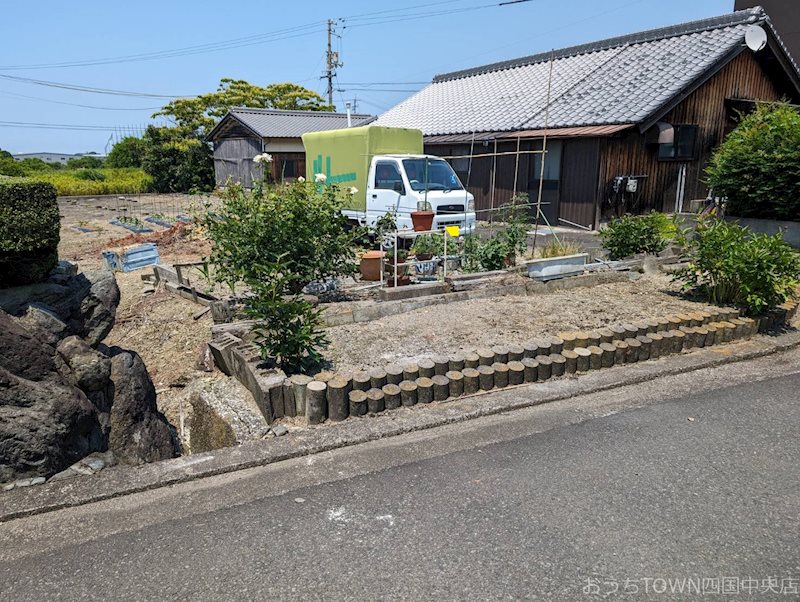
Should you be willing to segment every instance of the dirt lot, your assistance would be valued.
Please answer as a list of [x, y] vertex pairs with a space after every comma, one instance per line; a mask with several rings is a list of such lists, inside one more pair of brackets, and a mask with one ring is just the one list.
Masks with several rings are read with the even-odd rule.
[[415, 359], [438, 353], [449, 354], [460, 350], [471, 351], [479, 347], [525, 342], [542, 334], [555, 334], [563, 330], [593, 329], [616, 323], [639, 320], [697, 309], [706, 305], [687, 300], [678, 294], [678, 287], [667, 275], [642, 276], [637, 282], [625, 282], [532, 296], [513, 296], [467, 301], [429, 307], [375, 321], [335, 327], [328, 330], [332, 345], [326, 354], [338, 370], [347, 371]]

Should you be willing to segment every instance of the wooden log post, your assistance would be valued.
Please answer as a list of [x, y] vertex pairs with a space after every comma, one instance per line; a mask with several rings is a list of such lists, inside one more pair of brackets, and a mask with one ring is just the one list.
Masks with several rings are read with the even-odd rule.
[[491, 349], [485, 348], [479, 348], [476, 352], [479, 357], [479, 366], [491, 366], [492, 363], [494, 363], [494, 353]]
[[464, 377], [461, 371], [452, 370], [447, 372], [445, 376], [449, 379], [449, 396], [452, 398], [456, 398], [461, 397], [464, 393]]
[[537, 382], [538, 378], [539, 362], [534, 358], [526, 357], [522, 359], [522, 363], [524, 367], [524, 382], [529, 383]]
[[695, 327], [695, 346], [700, 348], [705, 347], [707, 339], [708, 339], [709, 331], [705, 325]]
[[387, 374], [383, 368], [371, 368], [369, 371], [371, 388], [381, 388], [387, 384]]
[[419, 369], [419, 373], [420, 377], [431, 378], [435, 373], [435, 364], [431, 359], [427, 358], [423, 358], [417, 362]]
[[519, 345], [509, 345], [508, 348], [509, 352], [508, 355], [509, 363], [513, 361], [521, 361], [525, 355], [525, 351], [523, 347]]
[[363, 416], [367, 414], [368, 410], [367, 394], [365, 391], [358, 389], [353, 389], [348, 395], [350, 416]]
[[633, 324], [629, 323], [625, 323], [621, 325], [624, 330], [624, 339], [631, 338], [635, 338], [639, 333], [638, 327]]
[[571, 350], [575, 348], [576, 344], [577, 333], [573, 331], [569, 331], [567, 332], [559, 332], [558, 335], [563, 341], [562, 345], [564, 350]]
[[518, 385], [523, 384], [525, 379], [524, 374], [525, 367], [522, 361], [514, 360], [509, 362], [508, 366], [509, 370], [509, 385]]
[[380, 389], [369, 389], [366, 393], [369, 412], [375, 414], [383, 412], [385, 409], [385, 397], [383, 391]]
[[509, 369], [507, 363], [496, 362], [491, 366], [495, 373], [494, 376], [494, 387], [499, 389], [507, 387], [509, 383]]
[[387, 384], [398, 384], [404, 380], [403, 375], [403, 368], [400, 366], [395, 364], [391, 364], [386, 366], [384, 370], [386, 375]]
[[588, 371], [590, 367], [590, 360], [591, 352], [585, 347], [577, 347], [574, 351], [577, 355], [576, 369], [578, 373], [582, 373]]
[[684, 349], [689, 349], [695, 347], [695, 331], [694, 327], [682, 325], [679, 330], [684, 333]]
[[331, 371], [323, 371], [318, 373], [314, 376], [314, 380], [326, 383], [335, 376], [335, 373]]
[[[547, 338], [537, 338], [535, 341], [538, 347], [538, 355], [548, 356], [552, 351], [552, 342]], [[563, 346], [563, 339], [562, 344]]]
[[492, 348], [494, 355], [494, 363], [508, 364], [509, 349], [504, 346], [496, 346]]
[[564, 342], [562, 338], [558, 336], [550, 336], [546, 338], [550, 344], [550, 354], [559, 354], [563, 351], [564, 347]]
[[480, 363], [480, 356], [475, 352], [472, 352], [465, 354], [464, 368], [469, 368], [476, 369]]
[[670, 315], [665, 318], [668, 322], [667, 330], [678, 330], [683, 324], [682, 320], [676, 315]]
[[578, 355], [574, 349], [569, 350], [564, 349], [561, 354], [565, 359], [565, 374], [574, 374], [577, 370], [577, 365]]
[[494, 388], [494, 376], [495, 372], [493, 368], [489, 365], [480, 365], [478, 368], [479, 375], [480, 389], [484, 391], [488, 391]]
[[292, 385], [296, 414], [303, 417], [306, 413], [306, 392], [307, 386], [313, 379], [306, 375], [298, 374], [291, 377], [290, 378]]
[[349, 400], [348, 396], [349, 392], [348, 381], [344, 376], [336, 375], [327, 382], [327, 390], [328, 418], [333, 421], [341, 421], [346, 419], [349, 414]]
[[436, 355], [431, 359], [434, 363], [434, 375], [445, 375], [449, 368], [449, 357], [442, 355]]
[[387, 410], [395, 409], [399, 408], [401, 404], [400, 387], [394, 384], [386, 384], [381, 389], [384, 394], [384, 398], [385, 406]]
[[661, 349], [663, 342], [663, 336], [658, 332], [654, 332], [647, 335], [651, 340], [650, 353], [650, 359], [658, 359], [661, 354]]
[[720, 322], [723, 332], [723, 337], [722, 337], [724, 344], [732, 341], [734, 336], [735, 330], [735, 325], [730, 322], [728, 320]]
[[454, 354], [449, 358], [448, 367], [449, 371], [456, 371], [461, 372], [465, 367], [465, 354], [459, 352]]
[[562, 355], [563, 351], [560, 353], [552, 353], [548, 356], [551, 361], [551, 377], [557, 377], [565, 375], [566, 363], [566, 358]]
[[418, 388], [416, 382], [405, 380], [399, 383], [401, 402], [404, 407], [411, 407], [417, 404], [417, 392]]
[[662, 338], [660, 350], [660, 356], [670, 355], [672, 353], [673, 337], [674, 339], [672, 332], [669, 330], [665, 330], [658, 333]]
[[661, 332], [666, 331], [671, 329], [670, 323], [668, 319], [664, 317], [655, 318], [658, 325], [656, 332]]
[[672, 353], [680, 353], [683, 348], [686, 337], [685, 333], [681, 330], [678, 329], [669, 331], [672, 336], [672, 348], [671, 346]]
[[628, 338], [624, 341], [628, 344], [628, 351], [626, 357], [626, 363], [634, 363], [638, 362], [639, 356], [639, 352], [642, 346], [642, 344], [638, 339], [634, 338]]
[[597, 331], [601, 337], [601, 343], [611, 343], [614, 339], [614, 335], [613, 331], [609, 328], [602, 328]]
[[645, 336], [648, 332], [649, 326], [647, 320], [640, 320], [633, 323], [636, 326], [638, 333], [632, 338], [636, 338], [638, 336]]
[[579, 331], [575, 333], [575, 348], [582, 347], [588, 347], [589, 343], [589, 333], [586, 331]]
[[539, 355], [539, 349], [537, 343], [534, 341], [529, 341], [522, 345], [524, 352], [524, 358], [528, 358], [533, 359], [537, 355]]
[[588, 347], [598, 347], [602, 340], [602, 336], [598, 330], [588, 331], [588, 338], [587, 336], [588, 343]]
[[450, 380], [444, 375], [436, 374], [431, 379], [433, 386], [433, 397], [434, 401], [446, 401], [450, 395], [449, 390]]
[[628, 351], [628, 347], [627, 343], [623, 340], [615, 340], [613, 344], [614, 344], [615, 348], [615, 354], [614, 361], [615, 365], [619, 365], [624, 364], [627, 356]]
[[587, 348], [590, 353], [589, 360], [589, 366], [590, 370], [599, 370], [602, 366], [602, 357], [603, 351], [598, 345], [592, 345]]
[[647, 335], [638, 335], [637, 340], [641, 345], [638, 352], [638, 361], [646, 361], [650, 359], [650, 352], [652, 344], [652, 339]]
[[659, 329], [659, 322], [656, 320], [651, 318], [644, 321], [647, 326], [647, 334], [656, 333]]
[[368, 391], [371, 387], [371, 381], [369, 372], [365, 371], [358, 371], [353, 374], [353, 390]]
[[545, 381], [551, 378], [552, 374], [552, 361], [548, 355], [540, 355], [535, 358], [539, 365], [538, 368], [537, 381], [540, 382]]
[[288, 417], [296, 417], [296, 407], [294, 398], [294, 394], [290, 378], [284, 379], [283, 388], [284, 415]]
[[602, 352], [601, 359], [601, 368], [606, 368], [614, 366], [615, 352], [616, 348], [613, 343], [607, 342], [602, 342], [599, 346]]
[[417, 386], [417, 399], [418, 403], [425, 404], [431, 403], [433, 400], [433, 382], [431, 378], [427, 377], [420, 377], [414, 382]]
[[478, 392], [480, 388], [479, 380], [480, 372], [475, 368], [467, 368], [463, 369], [462, 373], [464, 381], [464, 395], [472, 395]]
[[419, 376], [419, 366], [415, 363], [410, 363], [403, 366], [403, 380], [415, 381]]
[[624, 340], [627, 336], [625, 328], [620, 325], [613, 325], [609, 327], [608, 326], [608, 330], [612, 332], [613, 336], [611, 342], [619, 340]]
[[314, 425], [323, 423], [327, 416], [327, 398], [326, 400], [327, 387], [327, 383], [317, 380], [313, 380], [307, 384], [306, 391], [306, 417], [308, 424]]

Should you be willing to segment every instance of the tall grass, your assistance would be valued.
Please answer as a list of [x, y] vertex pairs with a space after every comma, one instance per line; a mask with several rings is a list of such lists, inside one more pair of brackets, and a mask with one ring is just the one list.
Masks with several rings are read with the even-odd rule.
[[85, 179], [80, 176], [81, 170], [68, 170], [31, 172], [28, 177], [36, 180], [49, 182], [55, 186], [59, 196], [78, 196], [112, 194], [133, 194], [147, 192], [151, 189], [152, 178], [141, 169], [137, 168], [102, 168], [94, 170], [103, 174], [104, 179]]

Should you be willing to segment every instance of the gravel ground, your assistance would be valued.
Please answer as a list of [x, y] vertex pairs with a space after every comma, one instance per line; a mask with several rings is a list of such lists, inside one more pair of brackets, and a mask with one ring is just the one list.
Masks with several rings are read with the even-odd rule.
[[540, 335], [580, 329], [594, 329], [617, 323], [639, 320], [697, 309], [706, 306], [681, 297], [677, 283], [672, 283], [669, 276], [659, 274], [642, 277], [639, 281], [609, 284], [533, 296], [510, 296], [459, 302], [425, 308], [369, 322], [328, 328], [331, 345], [325, 354], [337, 370], [349, 371], [396, 362], [400, 363], [439, 353], [448, 354], [461, 350], [471, 351], [479, 347], [525, 342]]

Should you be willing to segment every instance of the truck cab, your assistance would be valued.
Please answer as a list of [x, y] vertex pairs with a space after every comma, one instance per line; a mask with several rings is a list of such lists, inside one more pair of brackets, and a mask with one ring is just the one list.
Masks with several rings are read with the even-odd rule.
[[388, 212], [395, 212], [398, 229], [412, 229], [411, 213], [417, 211], [434, 211], [433, 229], [439, 229], [455, 224], [466, 234], [475, 229], [476, 216], [474, 208], [474, 196], [467, 192], [449, 163], [438, 157], [427, 155], [403, 154], [373, 156], [368, 173], [366, 193], [366, 211], [356, 217], [362, 225], [374, 225], [379, 218]]

